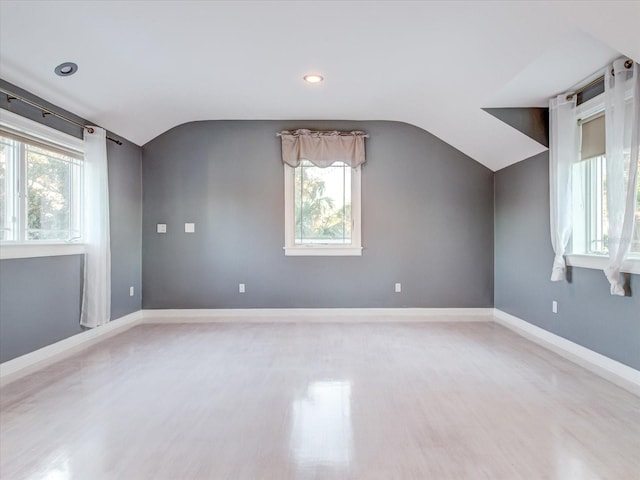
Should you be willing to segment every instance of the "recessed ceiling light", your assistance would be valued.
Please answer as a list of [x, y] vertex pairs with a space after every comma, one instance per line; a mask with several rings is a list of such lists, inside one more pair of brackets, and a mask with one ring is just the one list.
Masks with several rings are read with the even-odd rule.
[[56, 67], [54, 71], [59, 76], [68, 76], [72, 75], [77, 72], [78, 68], [77, 64], [70, 62], [64, 62]]
[[303, 77], [303, 78], [306, 82], [311, 84], [315, 84], [319, 83], [323, 81], [323, 77], [321, 75], [317, 74], [308, 74]]

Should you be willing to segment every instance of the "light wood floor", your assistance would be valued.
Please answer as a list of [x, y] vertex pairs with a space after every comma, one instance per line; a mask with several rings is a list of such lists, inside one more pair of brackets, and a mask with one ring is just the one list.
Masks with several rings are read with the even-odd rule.
[[493, 323], [321, 324], [196, 324], [140, 326], [1, 389], [0, 476], [4, 479], [89, 480], [112, 479], [152, 480], [223, 479], [235, 480], [336, 479], [481, 479], [636, 480], [640, 471], [640, 399]]

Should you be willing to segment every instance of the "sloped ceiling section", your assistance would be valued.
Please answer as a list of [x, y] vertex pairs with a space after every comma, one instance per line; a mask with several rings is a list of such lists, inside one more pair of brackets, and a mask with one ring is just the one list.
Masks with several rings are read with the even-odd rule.
[[[544, 146], [485, 112], [483, 108], [546, 106], [546, 99], [577, 83], [620, 54], [640, 59], [640, 2], [606, 1], [563, 2], [403, 1], [131, 1], [31, 1], [3, 0], [0, 4], [0, 77], [142, 145], [177, 124], [204, 119], [313, 119], [388, 120], [409, 122], [434, 134], [494, 171], [544, 150]], [[66, 60], [78, 63], [79, 73], [67, 78], [54, 76], [53, 67]], [[326, 81], [316, 86], [305, 85], [301, 77], [308, 72], [322, 72]]]
[[527, 107], [508, 107], [506, 108], [485, 108], [484, 110], [488, 113], [499, 119], [546, 147], [549, 146], [549, 108]]

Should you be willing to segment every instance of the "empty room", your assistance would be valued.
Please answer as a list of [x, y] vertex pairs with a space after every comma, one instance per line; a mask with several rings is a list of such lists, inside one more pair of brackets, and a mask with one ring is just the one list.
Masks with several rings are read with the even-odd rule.
[[638, 480], [640, 465], [640, 1], [214, 1], [0, 0], [0, 478], [8, 480]]

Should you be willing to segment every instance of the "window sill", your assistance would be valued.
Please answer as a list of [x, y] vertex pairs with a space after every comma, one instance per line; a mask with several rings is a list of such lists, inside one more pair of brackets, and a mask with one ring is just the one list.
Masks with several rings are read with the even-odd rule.
[[[599, 270], [603, 270], [607, 267], [609, 259], [605, 256], [597, 255], [586, 255], [572, 254], [566, 256], [567, 265], [574, 267], [595, 269]], [[623, 273], [640, 274], [640, 257], [636, 257], [631, 259], [627, 259], [623, 265], [622, 269]]]
[[362, 247], [342, 246], [320, 245], [315, 245], [313, 246], [307, 246], [285, 247], [284, 246], [285, 256], [362, 256]]
[[56, 243], [54, 244], [49, 243], [47, 244], [4, 244], [0, 245], [0, 260], [9, 259], [43, 257], [85, 254], [85, 246], [81, 244]]

